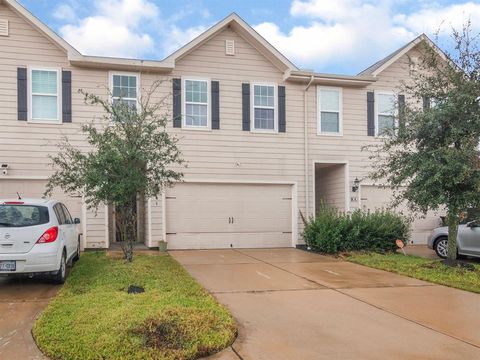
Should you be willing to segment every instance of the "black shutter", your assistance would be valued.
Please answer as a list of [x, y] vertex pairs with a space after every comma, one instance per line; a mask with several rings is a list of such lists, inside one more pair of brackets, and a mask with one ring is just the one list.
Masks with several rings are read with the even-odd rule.
[[174, 78], [172, 82], [173, 84], [173, 126], [177, 128], [181, 128], [182, 121], [181, 114], [181, 79], [177, 78]]
[[425, 111], [430, 109], [430, 98], [428, 97], [423, 97], [423, 110]]
[[367, 135], [370, 136], [375, 136], [375, 99], [374, 92], [367, 92]]
[[26, 121], [28, 117], [27, 102], [28, 104], [27, 97], [27, 68], [17, 68], [17, 110], [18, 120], [22, 121]]
[[285, 86], [278, 86], [278, 118], [279, 126], [278, 128], [279, 132], [286, 132], [286, 105], [285, 90]]
[[242, 130], [245, 131], [250, 131], [250, 84], [246, 83], [243, 83], [242, 86]]
[[399, 133], [402, 133], [405, 129], [405, 95], [398, 95], [398, 119], [399, 125], [398, 123], [399, 129]]
[[71, 75], [71, 71], [62, 71], [62, 123], [72, 123], [72, 96]]
[[211, 114], [211, 123], [212, 129], [220, 129], [220, 119], [219, 98], [219, 81], [211, 81], [211, 107], [212, 105]]

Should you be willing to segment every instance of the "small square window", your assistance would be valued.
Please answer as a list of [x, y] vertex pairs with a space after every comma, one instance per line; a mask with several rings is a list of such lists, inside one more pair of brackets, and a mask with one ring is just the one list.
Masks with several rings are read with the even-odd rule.
[[112, 95], [113, 103], [117, 103], [121, 101], [126, 103], [134, 108], [138, 107], [137, 106], [137, 75], [117, 74], [112, 74]]

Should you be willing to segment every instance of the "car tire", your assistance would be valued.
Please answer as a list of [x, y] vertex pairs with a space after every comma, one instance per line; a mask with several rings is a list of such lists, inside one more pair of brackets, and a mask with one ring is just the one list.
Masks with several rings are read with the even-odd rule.
[[62, 254], [62, 256], [59, 269], [52, 277], [52, 281], [56, 284], [64, 284], [64, 283], [66, 279], [66, 272], [67, 262], [65, 250], [64, 250]]
[[437, 239], [434, 244], [434, 249], [436, 253], [439, 257], [444, 259], [447, 258], [448, 254], [448, 238], [446, 237], [441, 237]]
[[72, 262], [77, 262], [80, 258], [80, 239], [79, 237], [77, 244], [77, 248], [76, 253], [72, 259]]

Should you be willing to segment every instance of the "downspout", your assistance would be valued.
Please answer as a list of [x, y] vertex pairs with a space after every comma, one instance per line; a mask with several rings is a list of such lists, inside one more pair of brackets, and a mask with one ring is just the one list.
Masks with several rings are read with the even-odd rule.
[[308, 91], [310, 87], [314, 80], [314, 76], [312, 75], [309, 82], [304, 90], [304, 155], [305, 177], [305, 202], [306, 216], [308, 220], [310, 208], [309, 199], [309, 179], [308, 148], [308, 115], [307, 97]]

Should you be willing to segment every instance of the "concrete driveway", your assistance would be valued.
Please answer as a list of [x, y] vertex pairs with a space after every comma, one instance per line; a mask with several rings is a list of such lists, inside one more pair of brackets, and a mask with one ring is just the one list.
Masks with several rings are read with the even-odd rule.
[[38, 315], [46, 306], [51, 298], [57, 293], [59, 286], [53, 285], [38, 279], [25, 279], [17, 280], [0, 277], [0, 359], [23, 359], [27, 360], [38, 359], [46, 359], [38, 349], [31, 335], [31, 329], [35, 319]]
[[228, 306], [239, 323], [239, 337], [232, 347], [212, 358], [226, 360], [301, 359], [472, 359], [480, 357], [480, 295], [436, 285], [406, 277], [294, 249], [171, 251], [171, 255], [175, 258], [222, 303]]

